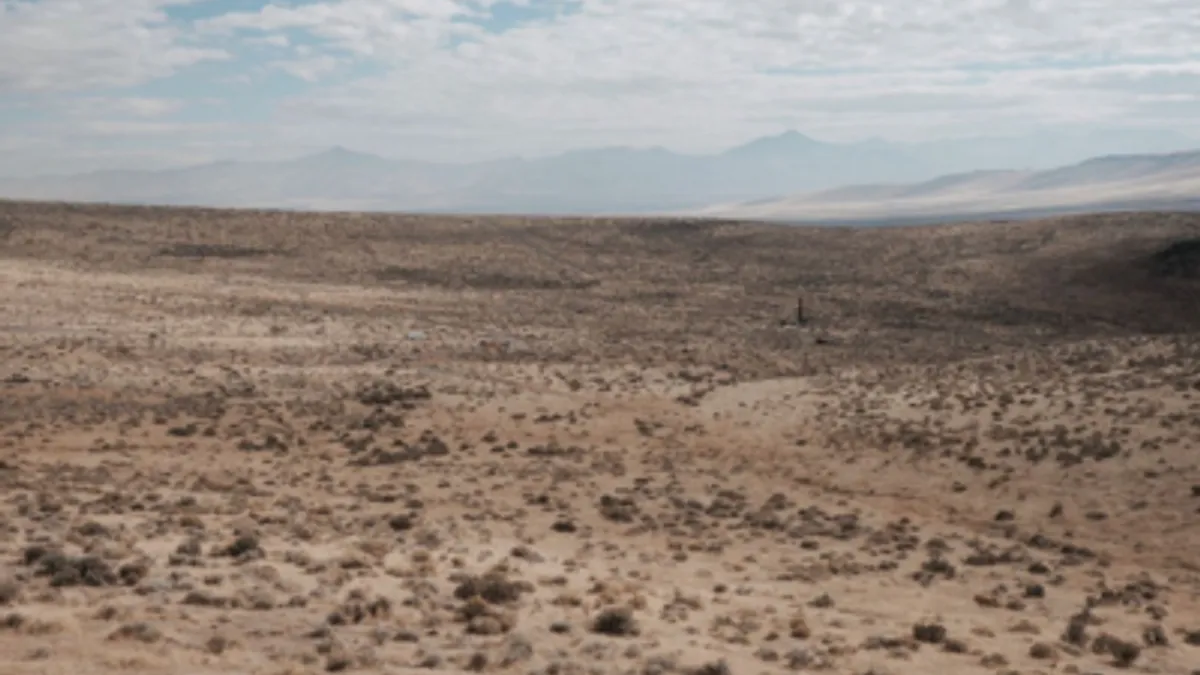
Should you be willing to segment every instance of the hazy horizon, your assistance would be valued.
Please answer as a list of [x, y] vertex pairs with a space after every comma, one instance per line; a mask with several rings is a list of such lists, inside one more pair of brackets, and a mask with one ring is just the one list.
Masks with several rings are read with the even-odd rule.
[[[661, 151], [688, 158], [716, 157], [752, 145], [797, 138], [833, 147], [862, 147], [929, 148], [961, 146], [1054, 138], [1064, 143], [1073, 143], [1073, 147], [1066, 149], [1065, 156], [1030, 157], [1026, 164], [987, 163], [978, 166], [978, 170], [1047, 168], [1107, 155], [1165, 154], [1200, 151], [1200, 138], [1180, 133], [1113, 128], [1112, 129], [1043, 131], [1023, 136], [972, 136], [936, 138], [923, 141], [894, 142], [877, 136], [839, 141], [815, 137], [795, 129], [788, 129], [707, 151], [685, 151], [660, 145], [626, 145], [620, 144], [567, 148], [539, 153], [516, 153], [478, 159], [450, 159], [440, 160], [389, 154], [366, 148], [337, 144], [302, 148], [269, 156], [224, 156], [205, 160], [153, 166], [129, 166], [113, 164], [87, 169], [66, 166], [60, 171], [0, 173], [0, 178], [62, 177], [109, 171], [170, 171], [226, 163], [281, 163], [316, 157], [329, 153], [341, 152], [392, 161], [465, 166], [507, 161], [535, 161], [610, 151], [646, 152]], [[1088, 139], [1093, 139], [1095, 154], [1087, 151]], [[964, 167], [964, 171], [976, 170]]]
[[1200, 140], [1200, 8], [1181, 0], [1095, 0], [1084, 6], [1041, 0], [929, 0], [889, 6], [874, 2], [817, 0], [799, 6], [783, 0], [510, 0], [328, 0], [284, 2], [236, 0], [0, 0], [0, 175], [19, 176], [190, 166], [219, 160], [288, 159], [336, 146], [392, 158], [459, 163], [511, 157], [545, 157], [573, 150], [612, 147], [662, 147], [681, 154], [710, 154], [789, 129], [834, 144], [880, 139], [891, 144], [1122, 130]]

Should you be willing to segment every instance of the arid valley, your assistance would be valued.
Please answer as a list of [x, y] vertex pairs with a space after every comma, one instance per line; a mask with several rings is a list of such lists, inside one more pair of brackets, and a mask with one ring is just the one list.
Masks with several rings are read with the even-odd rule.
[[0, 202], [0, 673], [13, 674], [519, 673], [533, 675], [751, 675], [800, 672], [871, 674], [1195, 673], [1200, 667], [1200, 214], [1134, 213], [901, 228], [815, 228], [704, 220], [558, 219], [241, 211]]

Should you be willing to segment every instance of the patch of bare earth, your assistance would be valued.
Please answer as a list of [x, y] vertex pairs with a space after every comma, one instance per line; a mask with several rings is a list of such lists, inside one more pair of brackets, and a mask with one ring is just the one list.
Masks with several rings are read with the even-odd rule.
[[[870, 230], [767, 227], [749, 223], [338, 215], [0, 203], [0, 533], [0, 651], [3, 673], [459, 673], [600, 674], [921, 673], [1189, 673], [1200, 665], [1200, 287], [1188, 264], [1200, 216], [1130, 214], [1023, 223]], [[797, 297], [805, 298], [806, 322], [793, 320]]]

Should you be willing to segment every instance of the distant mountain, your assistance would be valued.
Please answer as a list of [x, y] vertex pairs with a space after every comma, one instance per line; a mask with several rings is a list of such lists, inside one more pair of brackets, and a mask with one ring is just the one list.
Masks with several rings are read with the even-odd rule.
[[1069, 166], [1041, 171], [982, 171], [945, 176], [915, 184], [853, 186], [774, 199], [757, 200], [693, 210], [688, 213], [720, 217], [807, 222], [893, 223], [985, 217], [1031, 217], [1087, 211], [1154, 208], [1200, 210], [1200, 151], [1154, 155], [1120, 155], [1095, 158]]
[[[516, 158], [464, 164], [395, 160], [339, 147], [287, 161], [227, 161], [160, 171], [102, 171], [66, 176], [0, 179], [0, 197], [33, 199], [237, 207], [434, 212], [552, 213], [569, 214], [675, 212], [719, 203], [776, 202], [781, 196], [853, 185], [923, 181], [964, 170], [1043, 169], [1110, 152], [1156, 152], [1191, 147], [1193, 140], [1173, 134], [1139, 132], [1063, 133], [1015, 138], [981, 138], [920, 143], [894, 143], [878, 140], [849, 143], [824, 142], [792, 130], [709, 155], [687, 155], [660, 148], [615, 147], [579, 150], [537, 159]], [[889, 196], [896, 187], [856, 188], [839, 199]]]

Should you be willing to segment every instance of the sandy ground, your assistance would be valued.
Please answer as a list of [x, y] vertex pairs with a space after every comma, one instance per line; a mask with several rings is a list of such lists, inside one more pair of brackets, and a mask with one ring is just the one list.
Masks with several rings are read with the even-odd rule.
[[[934, 230], [819, 232], [731, 225], [700, 240], [684, 226], [401, 219], [0, 204], [0, 673], [41, 673], [598, 673], [1189, 673], [1200, 667], [1200, 382], [1198, 282], [1144, 272], [1142, 253], [1200, 233], [1200, 218], [1136, 217]], [[787, 325], [796, 294], [812, 288], [809, 324]]]

